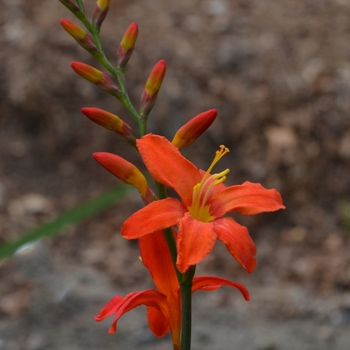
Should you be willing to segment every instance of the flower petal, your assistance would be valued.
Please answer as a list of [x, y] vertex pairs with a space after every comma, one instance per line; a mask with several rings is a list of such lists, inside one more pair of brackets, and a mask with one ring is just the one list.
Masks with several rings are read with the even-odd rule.
[[121, 228], [122, 236], [128, 239], [135, 239], [154, 232], [176, 225], [178, 221], [186, 211], [186, 208], [178, 200], [169, 197], [165, 199], [152, 202], [129, 217], [123, 224]]
[[[222, 278], [214, 276], [201, 276], [199, 277], [195, 277], [193, 280], [192, 289], [192, 293], [198, 290], [209, 290], [209, 291], [217, 289], [221, 287], [222, 286], [230, 286], [239, 289], [245, 299], [245, 300], [249, 301], [250, 299], [249, 294], [245, 286], [242, 285], [235, 282], [233, 282], [224, 278]], [[216, 289], [211, 289], [214, 288]]]
[[178, 255], [176, 264], [180, 272], [185, 272], [191, 265], [195, 265], [205, 258], [214, 247], [217, 236], [214, 230], [212, 222], [205, 223], [195, 219], [187, 212], [179, 222], [179, 228], [177, 240], [177, 245]]
[[115, 296], [101, 309], [99, 314], [94, 317], [95, 321], [101, 321], [117, 312], [118, 309], [123, 302], [123, 299], [125, 299], [121, 296]]
[[219, 240], [221, 240], [226, 246], [226, 247], [231, 254], [242, 266], [249, 273], [253, 271], [256, 265], [255, 255], [256, 253], [256, 248], [250, 236], [247, 228], [239, 224], [231, 218], [221, 218], [214, 221], [214, 228]]
[[156, 337], [160, 338], [165, 336], [169, 330], [169, 324], [167, 318], [163, 313], [162, 311], [155, 307], [148, 307], [147, 310], [148, 325], [151, 330]]
[[143, 263], [149, 270], [153, 280], [158, 290], [168, 298], [172, 295], [177, 297], [177, 291], [179, 286], [176, 274], [167, 243], [163, 232], [159, 231], [140, 238], [139, 241], [141, 258]]
[[282, 202], [281, 194], [275, 189], [266, 189], [257, 183], [252, 183], [247, 181], [242, 184], [228, 187], [213, 198], [210, 205], [212, 215], [216, 217], [220, 217], [226, 213], [232, 211], [236, 211], [244, 215], [253, 215], [265, 212], [270, 212], [285, 208]]
[[164, 314], [168, 315], [168, 307], [166, 301], [166, 297], [162, 294], [157, 291], [153, 290], [146, 290], [139, 292], [135, 292], [128, 294], [125, 298], [115, 297], [103, 307], [99, 314], [95, 316], [95, 321], [101, 321], [112, 314], [116, 314], [113, 322], [108, 332], [111, 334], [116, 332], [117, 328], [117, 323], [120, 317], [127, 312], [136, 307], [142, 305], [150, 306], [159, 308]]
[[174, 189], [180, 196], [186, 207], [191, 204], [193, 188], [201, 179], [198, 169], [190, 161], [183, 157], [177, 148], [169, 141], [165, 137], [151, 134], [147, 134], [137, 141], [137, 146], [144, 162], [149, 171], [154, 179], [159, 182]]

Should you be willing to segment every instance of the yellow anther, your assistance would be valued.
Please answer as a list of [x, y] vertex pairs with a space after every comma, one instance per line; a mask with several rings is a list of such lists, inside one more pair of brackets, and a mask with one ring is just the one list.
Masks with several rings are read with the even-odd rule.
[[212, 162], [207, 171], [209, 174], [215, 165], [223, 156], [229, 152], [229, 149], [223, 145], [220, 145], [220, 148], [217, 152], [216, 150], [215, 156]]
[[210, 197], [211, 191], [213, 186], [223, 183], [226, 179], [226, 175], [231, 171], [228, 169], [216, 174], [210, 175], [210, 173], [215, 165], [223, 156], [229, 152], [228, 148], [222, 145], [221, 145], [219, 150], [216, 151], [214, 159], [211, 164], [206, 173], [203, 177], [200, 183], [197, 183], [193, 188], [192, 203], [190, 207], [188, 208], [193, 217], [199, 220], [204, 222], [208, 222], [214, 219], [210, 213], [210, 208], [207, 202]]

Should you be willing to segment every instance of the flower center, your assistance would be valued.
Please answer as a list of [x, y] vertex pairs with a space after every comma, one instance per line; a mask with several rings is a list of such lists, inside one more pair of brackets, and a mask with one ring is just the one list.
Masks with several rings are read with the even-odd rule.
[[221, 145], [219, 150], [217, 151], [213, 160], [211, 164], [202, 179], [200, 183], [196, 184], [193, 188], [192, 203], [188, 209], [192, 216], [196, 219], [203, 222], [210, 222], [216, 218], [210, 214], [210, 200], [212, 196], [213, 192], [213, 187], [225, 181], [228, 173], [230, 169], [227, 169], [219, 173], [211, 174], [210, 173], [215, 165], [223, 156], [229, 152], [228, 148], [222, 145]]

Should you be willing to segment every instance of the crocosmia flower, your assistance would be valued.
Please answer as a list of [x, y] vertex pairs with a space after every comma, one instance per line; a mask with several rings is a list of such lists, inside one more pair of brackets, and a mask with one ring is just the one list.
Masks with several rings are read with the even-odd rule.
[[[178, 282], [167, 244], [163, 232], [156, 232], [145, 236], [139, 239], [140, 247], [141, 259], [143, 263], [149, 270], [157, 290], [151, 289], [130, 293], [124, 297], [120, 296], [116, 296], [109, 301], [95, 318], [96, 321], [101, 321], [110, 316], [115, 315], [113, 323], [109, 330], [109, 333], [115, 333], [117, 329], [117, 322], [122, 315], [134, 308], [141, 305], [147, 305], [147, 311], [148, 325], [156, 337], [164, 337], [170, 330], [172, 336], [173, 346], [174, 350], [180, 350], [181, 319], [182, 315], [181, 308], [181, 296]], [[193, 279], [192, 292], [199, 290], [208, 291], [213, 291], [218, 289], [222, 286], [228, 286], [236, 288], [240, 291], [246, 300], [249, 300], [249, 295], [247, 289], [242, 285], [223, 278], [212, 276], [200, 276]]]
[[174, 189], [178, 193], [180, 200], [170, 197], [153, 202], [136, 212], [124, 222], [121, 229], [122, 235], [128, 239], [135, 239], [169, 227], [178, 226], [178, 230], [176, 239], [178, 255], [176, 264], [180, 272], [184, 272], [192, 265], [199, 263], [212, 250], [217, 239], [223, 242], [233, 257], [249, 272], [253, 271], [256, 264], [255, 255], [256, 249], [246, 227], [240, 225], [232, 217], [223, 217], [226, 213], [235, 211], [245, 215], [253, 215], [264, 212], [270, 212], [285, 208], [279, 192], [274, 189], [266, 189], [259, 184], [248, 182], [238, 185], [227, 187], [223, 184], [229, 171], [228, 169], [216, 174], [211, 173], [214, 166], [229, 150], [221, 146], [209, 168], [206, 172], [200, 170], [182, 155], [176, 147], [164, 137], [152, 134], [148, 134], [137, 141], [137, 146], [145, 164], [154, 179], [159, 182]]

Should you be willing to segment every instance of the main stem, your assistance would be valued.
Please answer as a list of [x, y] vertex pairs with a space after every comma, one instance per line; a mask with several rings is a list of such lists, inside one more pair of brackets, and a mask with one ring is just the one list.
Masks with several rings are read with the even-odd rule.
[[[176, 248], [176, 244], [172, 230], [169, 228], [164, 230], [164, 234], [169, 248], [173, 263], [180, 286], [181, 298], [182, 317], [181, 338], [181, 350], [191, 350], [191, 337], [192, 315], [192, 280], [195, 273], [195, 266], [191, 266], [185, 273], [180, 273], [176, 265], [177, 252]], [[165, 186], [157, 182], [156, 183], [158, 191], [159, 200], [167, 197], [166, 189]]]
[[182, 273], [183, 279], [180, 285], [181, 294], [182, 300], [182, 323], [181, 344], [181, 350], [191, 350], [191, 342], [192, 320], [192, 281], [195, 271], [195, 266], [191, 266], [188, 271], [183, 274]]

